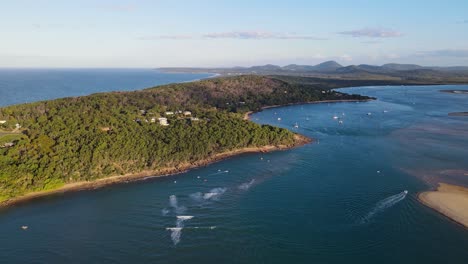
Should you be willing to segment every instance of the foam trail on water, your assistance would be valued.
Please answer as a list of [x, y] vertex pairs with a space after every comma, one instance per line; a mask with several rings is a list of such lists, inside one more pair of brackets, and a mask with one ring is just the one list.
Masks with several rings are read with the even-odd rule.
[[177, 219], [185, 220], [189, 220], [193, 218], [195, 216], [177, 216], [176, 215]]
[[185, 221], [189, 220], [193, 218], [193, 215], [178, 215], [177, 218], [176, 226], [179, 227], [184, 227], [184, 221]]
[[192, 219], [195, 216], [176, 216], [177, 220], [176, 223], [176, 227], [167, 228], [165, 229], [171, 231], [171, 238], [175, 246], [176, 245], [180, 242], [180, 241], [182, 230], [184, 226], [184, 221]]
[[193, 200], [197, 202], [202, 202], [203, 200], [203, 193], [199, 192], [195, 192], [197, 193], [193, 193], [188, 196]]
[[167, 228], [165, 229], [171, 231], [171, 238], [175, 246], [176, 245], [180, 242], [180, 240], [182, 230], [182, 228], [178, 227], [175, 227], [171, 228]]
[[169, 198], [169, 202], [171, 207], [176, 208], [178, 207], [177, 197], [175, 195], [171, 195]]
[[166, 208], [165, 208], [161, 210], [162, 215], [165, 216], [169, 213], [169, 210]]
[[220, 174], [229, 173], [229, 170], [223, 170], [225, 171], [219, 170], [218, 171], [218, 172], [210, 174], [207, 176], [211, 176]]
[[203, 199], [208, 200], [215, 200], [219, 199], [219, 197], [228, 189], [224, 188], [215, 188], [211, 190], [209, 191], [211, 192], [206, 193], [203, 195]]
[[409, 191], [406, 190], [402, 192], [392, 196], [386, 198], [378, 202], [374, 208], [361, 220], [361, 223], [365, 223], [369, 222], [372, 217], [382, 211], [393, 206], [404, 199]]
[[184, 221], [186, 221], [191, 219], [195, 216], [177, 216], [176, 226], [180, 228], [183, 228], [184, 226]]
[[174, 209], [177, 214], [181, 214], [185, 212], [186, 211], [186, 207], [182, 206], [179, 206], [178, 203], [177, 197], [175, 195], [171, 195], [169, 198], [169, 203], [172, 208], [174, 208]]
[[255, 179], [253, 179], [249, 182], [248, 182], [241, 184], [238, 188], [242, 190], [247, 190], [255, 183]]

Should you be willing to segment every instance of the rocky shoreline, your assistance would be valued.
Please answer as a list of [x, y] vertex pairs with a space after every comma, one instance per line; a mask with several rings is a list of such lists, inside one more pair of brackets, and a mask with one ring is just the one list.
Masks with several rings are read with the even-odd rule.
[[248, 147], [229, 151], [216, 154], [206, 159], [191, 163], [185, 163], [172, 167], [166, 167], [155, 170], [142, 171], [138, 173], [112, 176], [92, 181], [86, 181], [67, 184], [54, 190], [41, 191], [28, 193], [24, 195], [0, 202], [0, 207], [5, 207], [30, 201], [39, 198], [57, 194], [87, 190], [92, 190], [115, 184], [133, 182], [152, 178], [176, 175], [194, 169], [207, 166], [213, 163], [218, 162], [237, 155], [249, 153], [263, 153], [282, 150], [286, 150], [312, 143], [312, 139], [296, 133], [294, 137], [295, 141], [292, 145], [270, 145], [259, 147]]

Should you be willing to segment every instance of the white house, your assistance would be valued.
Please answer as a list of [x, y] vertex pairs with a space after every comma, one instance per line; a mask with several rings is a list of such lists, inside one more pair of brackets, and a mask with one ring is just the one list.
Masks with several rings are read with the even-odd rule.
[[174, 112], [170, 111], [166, 111], [165, 114], [166, 115], [174, 115]]
[[196, 117], [191, 117], [190, 120], [193, 121], [199, 121], [200, 119]]
[[192, 113], [189, 111], [185, 111], [183, 112], [184, 116], [190, 116]]
[[151, 118], [150, 122], [153, 123], [157, 122], [156, 121], [156, 118], [152, 117], [154, 118]]
[[8, 121], [5, 120], [0, 120], [0, 124], [4, 124]]
[[168, 126], [169, 125], [167, 121], [167, 118], [158, 118], [159, 124], [163, 126]]

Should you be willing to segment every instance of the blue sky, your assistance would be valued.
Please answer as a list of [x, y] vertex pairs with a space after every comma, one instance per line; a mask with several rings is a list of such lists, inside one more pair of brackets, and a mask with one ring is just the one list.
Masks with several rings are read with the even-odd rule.
[[0, 43], [0, 67], [152, 67], [175, 66], [244, 66], [270, 63], [282, 65], [293, 63], [302, 64], [314, 64], [327, 60], [335, 60], [343, 64], [381, 64], [389, 62], [414, 63], [425, 65], [468, 65], [468, 0], [433, 1], [407, 0], [382, 1], [378, 0], [328, 1], [300, 0], [278, 1], [252, 0], [248, 1], [160, 0], [94, 0], [67, 1], [51, 0], [16, 0], [2, 2], [0, 10], [2, 37]]

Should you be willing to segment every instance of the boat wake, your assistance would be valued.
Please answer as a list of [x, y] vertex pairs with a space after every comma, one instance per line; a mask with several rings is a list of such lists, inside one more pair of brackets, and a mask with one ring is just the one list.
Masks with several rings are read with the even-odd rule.
[[182, 206], [179, 206], [178, 203], [177, 197], [175, 195], [171, 195], [169, 198], [169, 202], [170, 206], [171, 207], [173, 208], [176, 214], [181, 214], [185, 212], [186, 211], [186, 207]]
[[166, 230], [171, 231], [171, 238], [175, 246], [176, 245], [180, 242], [180, 240], [181, 236], [183, 227], [184, 227], [184, 222], [193, 218], [194, 216], [177, 216], [176, 227], [172, 227], [166, 228]]
[[171, 231], [171, 238], [175, 246], [176, 245], [180, 242], [180, 241], [182, 229], [181, 227], [174, 227], [170, 228], [167, 228], [165, 229]]
[[162, 215], [165, 216], [169, 214], [167, 213], [171, 212], [166, 208], [165, 208], [161, 210]]
[[255, 179], [253, 179], [249, 182], [247, 182], [240, 185], [239, 186], [238, 188], [242, 190], [246, 190], [250, 189], [255, 182]]
[[219, 200], [220, 196], [226, 192], [227, 188], [223, 188], [219, 187], [218, 188], [214, 188], [210, 190], [210, 191], [206, 193], [198, 192], [190, 194], [189, 197], [196, 202], [203, 203], [201, 202], [212, 200]]
[[395, 195], [393, 195], [382, 200], [378, 202], [375, 206], [366, 216], [362, 218], [360, 223], [363, 224], [370, 222], [371, 219], [377, 214], [393, 206], [404, 199], [408, 193], [408, 192], [409, 191], [405, 190], [404, 191]]
[[203, 195], [203, 199], [208, 200], [218, 200], [221, 195], [226, 192], [227, 188], [215, 188], [211, 190]]

